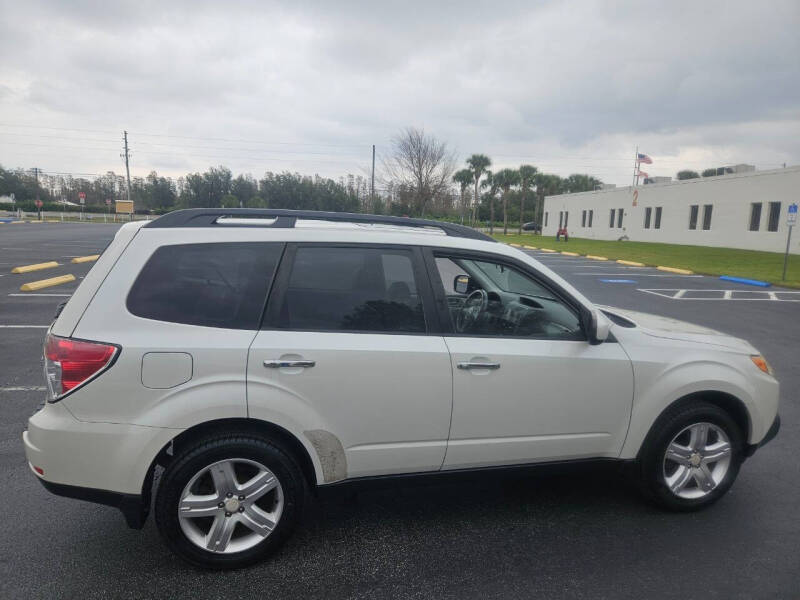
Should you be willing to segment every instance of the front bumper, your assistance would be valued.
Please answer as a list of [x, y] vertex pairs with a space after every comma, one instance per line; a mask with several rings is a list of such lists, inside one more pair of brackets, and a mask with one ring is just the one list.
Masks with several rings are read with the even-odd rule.
[[780, 415], [776, 414], [775, 418], [772, 424], [762, 440], [756, 444], [748, 444], [745, 449], [744, 453], [746, 457], [752, 456], [756, 450], [762, 447], [776, 437], [780, 429]]

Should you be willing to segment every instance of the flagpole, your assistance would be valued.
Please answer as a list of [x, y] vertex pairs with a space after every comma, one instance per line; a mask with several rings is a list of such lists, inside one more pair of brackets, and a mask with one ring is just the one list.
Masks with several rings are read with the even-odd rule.
[[636, 147], [634, 165], [632, 181], [632, 190], [636, 187], [637, 183], [638, 158], [638, 144]]

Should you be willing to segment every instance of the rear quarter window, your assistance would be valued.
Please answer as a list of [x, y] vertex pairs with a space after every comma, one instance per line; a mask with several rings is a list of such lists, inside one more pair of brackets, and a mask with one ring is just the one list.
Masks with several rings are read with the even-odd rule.
[[210, 327], [237, 329], [258, 329], [267, 294], [283, 249], [283, 244], [236, 242], [161, 246], [155, 251], [142, 269], [132, 287], [127, 299], [127, 308], [133, 315], [154, 320]]

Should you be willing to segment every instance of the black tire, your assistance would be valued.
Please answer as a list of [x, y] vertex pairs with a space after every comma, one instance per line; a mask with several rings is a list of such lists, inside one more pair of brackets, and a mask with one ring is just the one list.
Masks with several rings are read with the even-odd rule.
[[[682, 405], [669, 410], [658, 419], [648, 435], [638, 458], [636, 472], [640, 489], [647, 498], [661, 507], [674, 511], [692, 511], [704, 508], [719, 500], [731, 487], [736, 478], [743, 459], [743, 433], [728, 412], [713, 404], [701, 401], [695, 403]], [[668, 446], [679, 433], [691, 425], [704, 422], [716, 425], [727, 435], [731, 446], [730, 464], [722, 480], [709, 492], [701, 498], [683, 498], [672, 492], [664, 480], [664, 458]]]
[[[290, 535], [301, 515], [306, 495], [306, 483], [301, 470], [293, 456], [274, 442], [256, 437], [251, 434], [227, 434], [199, 440], [179, 453], [165, 470], [158, 488], [155, 503], [155, 520], [160, 534], [170, 549], [187, 562], [198, 567], [212, 569], [235, 569], [245, 567], [261, 561], [278, 549]], [[178, 506], [183, 489], [192, 478], [205, 467], [226, 459], [246, 459], [258, 462], [268, 468], [280, 482], [283, 498], [283, 510], [275, 527], [269, 535], [256, 545], [246, 550], [229, 554], [215, 553], [195, 545], [183, 532], [178, 515]]]

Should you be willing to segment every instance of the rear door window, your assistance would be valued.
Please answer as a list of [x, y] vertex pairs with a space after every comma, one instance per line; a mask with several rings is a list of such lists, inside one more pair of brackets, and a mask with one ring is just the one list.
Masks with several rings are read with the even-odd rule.
[[132, 314], [145, 318], [176, 323], [234, 329], [258, 329], [268, 290], [283, 249], [283, 244], [236, 242], [175, 245], [162, 246], [155, 251], [138, 276], [127, 298], [127, 307]]
[[285, 329], [332, 331], [403, 333], [421, 333], [427, 330], [414, 255], [410, 250], [390, 248], [354, 247], [298, 246], [287, 282], [281, 298], [275, 298], [276, 306], [270, 309], [272, 326]]

